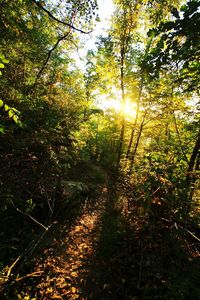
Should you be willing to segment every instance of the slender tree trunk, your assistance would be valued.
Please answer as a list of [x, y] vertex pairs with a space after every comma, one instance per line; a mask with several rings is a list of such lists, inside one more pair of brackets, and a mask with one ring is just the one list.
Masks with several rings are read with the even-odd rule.
[[144, 125], [145, 125], [145, 119], [147, 112], [148, 111], [146, 111], [143, 117], [140, 127], [139, 131], [135, 145], [134, 149], [131, 155], [130, 164], [129, 172], [131, 172], [133, 168], [134, 161], [138, 148], [142, 133]]
[[135, 121], [133, 125], [133, 128], [132, 129], [130, 138], [128, 147], [126, 155], [126, 159], [130, 158], [129, 157], [132, 145], [135, 133], [138, 120], [139, 112], [140, 105], [140, 101], [142, 93], [143, 83], [143, 79], [140, 85], [139, 94], [137, 99], [137, 103], [136, 114]]
[[23, 78], [23, 82], [25, 85], [26, 75], [26, 55], [24, 52], [23, 59], [23, 76], [22, 74]]
[[[122, 108], [124, 112], [125, 98], [124, 81], [124, 66], [125, 50], [124, 45], [125, 47], [125, 41], [122, 41], [121, 52], [121, 61], [120, 76], [121, 92], [121, 96]], [[120, 162], [122, 153], [123, 145], [124, 136], [125, 126], [125, 117], [123, 113], [122, 117], [122, 121], [120, 134], [119, 143], [118, 151], [117, 164], [117, 170], [119, 170]]]
[[198, 170], [199, 166], [200, 152], [200, 133], [199, 131], [195, 145], [193, 149], [193, 151], [190, 159], [186, 176], [186, 182], [188, 187], [190, 187], [193, 182], [194, 185], [195, 179], [192, 173], [194, 170], [195, 167], [195, 170]]
[[[124, 112], [125, 102], [125, 94], [124, 75], [125, 61], [126, 55], [130, 41], [131, 33], [135, 27], [136, 25], [136, 21], [138, 13], [137, 9], [136, 9], [139, 1], [136, 0], [135, 3], [133, 0], [132, 2], [122, 1], [123, 16], [122, 29], [120, 36], [120, 76], [121, 92], [121, 96], [122, 108]], [[124, 137], [125, 127], [125, 117], [123, 113], [122, 119], [118, 150], [117, 161], [117, 171], [119, 170], [120, 162], [123, 150]]]
[[179, 141], [180, 148], [184, 158], [185, 158], [186, 162], [188, 162], [188, 160], [182, 144], [182, 142], [179, 130], [176, 118], [174, 111], [173, 113], [174, 121], [176, 133]]
[[200, 150], [199, 152], [196, 160], [195, 171], [199, 171], [200, 167]]
[[95, 141], [95, 161], [97, 162], [98, 161], [99, 151], [98, 146], [98, 142], [99, 128], [99, 115], [98, 113], [97, 120], [96, 134]]
[[[133, 143], [134, 137], [136, 130], [136, 128], [138, 120], [139, 112], [140, 108], [140, 104], [141, 100], [142, 92], [144, 84], [144, 78], [142, 72], [143, 71], [141, 68], [140, 72], [141, 80], [139, 90], [139, 94], [137, 100], [136, 116], [134, 124], [132, 129], [131, 136], [129, 142], [128, 149], [126, 155], [126, 159], [128, 159], [130, 155], [131, 149]], [[147, 46], [145, 53], [145, 58], [148, 55], [150, 48], [152, 40], [152, 38], [151, 38]]]

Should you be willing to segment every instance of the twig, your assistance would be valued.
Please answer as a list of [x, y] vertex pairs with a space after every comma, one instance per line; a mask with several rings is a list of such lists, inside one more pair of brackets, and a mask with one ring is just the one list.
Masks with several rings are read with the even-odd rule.
[[[27, 260], [28, 255], [32, 255], [33, 252], [48, 231], [45, 229], [39, 237], [36, 242], [32, 243], [31, 244], [13, 263], [9, 268], [7, 272], [6, 281], [3, 285], [3, 287], [0, 291], [0, 297], [5, 293], [6, 289], [8, 289], [11, 283], [17, 279], [14, 279], [15, 275], [10, 273], [12, 270], [21, 259], [22, 261], [18, 267], [15, 271], [16, 274], [22, 266], [25, 261], [26, 258]], [[53, 224], [52, 224], [47, 228], [49, 229], [51, 228]]]
[[[28, 254], [31, 255], [32, 255], [35, 249], [43, 238], [47, 232], [47, 230], [43, 231], [43, 232], [36, 242], [34, 246], [34, 247], [31, 248], [27, 254], [28, 256]], [[52, 224], [47, 228], [50, 229], [52, 225]]]
[[[153, 193], [151, 193], [150, 197], [154, 196], [161, 188], [162, 187], [158, 187]], [[144, 198], [144, 194], [140, 195], [137, 199], [135, 199], [136, 202], [142, 198], [143, 196]]]
[[158, 187], [151, 195], [152, 196], [156, 194], [161, 188], [162, 187]]
[[185, 228], [179, 225], [178, 226], [183, 229], [187, 232], [194, 238], [199, 242], [200, 242], [200, 239], [192, 233], [192, 232]]
[[86, 32], [81, 29], [77, 28], [71, 24], [64, 21], [60, 20], [57, 18], [49, 11], [43, 6], [40, 4], [41, 3], [34, 0], [31, 1], [33, 2], [41, 9], [49, 15], [49, 17], [50, 17], [55, 21], [62, 24], [63, 25], [70, 27], [70, 28], [75, 30], [81, 33], [88, 34], [92, 32], [93, 31]]
[[30, 274], [28, 274], [26, 275], [15, 279], [16, 282], [17, 280], [17, 282], [30, 277], [36, 277], [40, 276], [45, 272], [43, 271], [38, 271], [34, 272]]
[[19, 256], [18, 257], [12, 264], [8, 269], [6, 276], [7, 280], [8, 279], [10, 275], [12, 270], [21, 258], [22, 256], [21, 255]]
[[174, 225], [172, 227], [174, 226], [177, 230], [178, 228], [178, 227], [184, 230], [188, 233], [199, 242], [200, 242], [200, 239], [189, 230], [178, 224], [176, 224], [178, 223], [172, 220], [173, 221], [171, 221], [165, 218], [163, 218], [161, 219], [169, 223], [170, 223], [174, 222]]
[[44, 231], [48, 231], [49, 227], [44, 226], [43, 224], [38, 221], [29, 214], [25, 213], [17, 207], [15, 205], [11, 199], [10, 201], [12, 205], [13, 205], [16, 210], [25, 216], [28, 217], [38, 225], [42, 227], [44, 229], [46, 230]]

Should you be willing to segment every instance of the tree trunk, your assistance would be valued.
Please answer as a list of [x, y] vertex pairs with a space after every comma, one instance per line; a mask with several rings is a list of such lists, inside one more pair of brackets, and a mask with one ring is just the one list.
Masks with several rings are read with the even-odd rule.
[[134, 158], [135, 160], [135, 155], [136, 155], [139, 144], [143, 129], [145, 121], [145, 116], [146, 118], [147, 111], [146, 111], [143, 117], [142, 123], [141, 123], [137, 139], [137, 141], [136, 141], [134, 149], [131, 155], [130, 165], [129, 172], [131, 172], [133, 168]]
[[179, 141], [180, 148], [184, 158], [186, 161], [187, 163], [188, 161], [188, 160], [182, 144], [182, 142], [179, 130], [176, 118], [175, 112], [173, 112], [174, 121], [176, 133]]
[[[193, 151], [190, 159], [186, 176], [186, 182], [188, 187], [190, 187], [192, 183], [193, 185], [195, 181], [195, 178], [192, 173], [194, 171], [194, 167], [196, 171], [199, 167], [199, 163], [200, 149], [200, 133], [199, 131], [195, 145], [193, 149]], [[196, 163], [196, 167], [195, 165]]]
[[[134, 124], [132, 129], [131, 136], [129, 142], [128, 148], [126, 156], [126, 159], [128, 159], [130, 155], [132, 145], [134, 138], [135, 133], [138, 120], [139, 112], [140, 108], [140, 104], [141, 100], [142, 92], [144, 84], [144, 77], [142, 73], [142, 67], [140, 71], [141, 80], [139, 90], [139, 94], [137, 99], [137, 103], [136, 116]], [[153, 38], [151, 38], [147, 45], [145, 53], [144, 58], [148, 55], [152, 41]]]
[[135, 122], [134, 122], [129, 143], [126, 155], [126, 159], [130, 158], [129, 157], [132, 145], [135, 133], [138, 120], [139, 111], [140, 105], [140, 101], [142, 93], [143, 84], [143, 80], [142, 80], [140, 85], [139, 94], [137, 100], [137, 104], [136, 113]]
[[[122, 110], [124, 107], [125, 103], [125, 99], [124, 82], [124, 67], [125, 49], [125, 40], [122, 41], [121, 50], [121, 60], [120, 77], [121, 90], [121, 94]], [[120, 162], [122, 153], [123, 145], [124, 136], [125, 126], [125, 117], [123, 113], [122, 118], [122, 122], [120, 134], [119, 143], [118, 151], [117, 164], [117, 170], [119, 170]]]

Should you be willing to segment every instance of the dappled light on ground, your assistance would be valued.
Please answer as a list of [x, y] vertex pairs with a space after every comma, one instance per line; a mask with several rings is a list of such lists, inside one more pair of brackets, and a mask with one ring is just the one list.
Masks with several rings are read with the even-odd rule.
[[82, 214], [69, 229], [64, 229], [65, 233], [61, 240], [54, 239], [53, 243], [50, 248], [44, 250], [44, 257], [39, 260], [35, 269], [36, 272], [43, 272], [41, 279], [36, 287], [37, 292], [36, 292], [38, 299], [84, 299], [82, 296], [84, 287], [86, 283], [86, 278], [89, 272], [87, 267], [88, 261], [94, 257], [97, 244], [98, 233], [94, 230], [99, 230], [98, 227], [103, 212], [105, 208], [104, 204], [106, 199], [107, 187], [102, 187], [102, 194], [98, 200], [98, 202], [92, 206], [89, 202], [85, 204]]

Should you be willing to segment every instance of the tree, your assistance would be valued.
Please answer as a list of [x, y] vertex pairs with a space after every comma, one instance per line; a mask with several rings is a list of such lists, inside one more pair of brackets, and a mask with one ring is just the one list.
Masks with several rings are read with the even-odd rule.
[[[10, 1], [6, 0], [0, 2], [0, 25], [1, 29], [0, 44], [0, 58], [0, 67], [7, 66], [1, 69], [2, 73], [0, 84], [0, 129], [3, 134], [0, 135], [0, 181], [1, 191], [0, 195], [1, 203], [0, 210], [2, 218], [1, 227], [8, 239], [12, 239], [14, 235], [22, 240], [21, 246], [26, 248], [27, 236], [33, 229], [34, 234], [39, 231], [39, 225], [34, 232], [34, 222], [27, 225], [26, 221], [27, 213], [34, 219], [44, 225], [41, 229], [51, 222], [59, 205], [59, 182], [62, 176], [67, 177], [71, 167], [75, 165], [80, 155], [76, 148], [75, 132], [81, 127], [82, 113], [85, 107], [85, 93], [83, 75], [78, 69], [73, 66], [73, 59], [74, 43], [78, 43], [78, 34], [83, 34], [81, 31], [88, 32], [89, 28], [92, 24], [93, 14], [96, 8], [96, 1], [22, 1], [18, 0]], [[16, 252], [10, 249], [7, 254], [2, 250], [0, 255], [4, 262], [11, 257], [15, 257]], [[19, 211], [23, 212], [21, 218], [14, 227], [9, 222]], [[81, 30], [75, 31], [78, 22]], [[19, 126], [21, 121], [24, 126]], [[8, 222], [4, 222], [6, 218]]]
[[[200, 18], [199, 7], [200, 5], [198, 1], [193, 0], [181, 7], [180, 11], [173, 9], [172, 14], [173, 20], [161, 23], [158, 28], [150, 30], [149, 36], [153, 37], [155, 42], [154, 47], [144, 62], [145, 67], [151, 78], [161, 78], [167, 73], [171, 73], [172, 94], [176, 93], [177, 95], [181, 92], [189, 96], [193, 102], [197, 94], [199, 94], [199, 62], [200, 56], [199, 52], [200, 46], [199, 42], [200, 30], [199, 32], [200, 24]], [[187, 182], [191, 182], [190, 177], [195, 165], [195, 161], [198, 161], [199, 151], [199, 137], [197, 133], [196, 142], [195, 140], [190, 160], [188, 160], [186, 156], [185, 158], [188, 163]], [[183, 147], [176, 123], [176, 117], [174, 116], [175, 125], [179, 140], [180, 147], [183, 149]], [[198, 110], [193, 113], [193, 119], [195, 119], [198, 112]], [[200, 123], [198, 119], [197, 124]]]
[[174, 83], [180, 86], [181, 85], [184, 90], [188, 91], [199, 90], [199, 50], [200, 24], [199, 1], [193, 0], [182, 6], [180, 11], [173, 9], [172, 14], [173, 20], [161, 23], [158, 28], [153, 29], [149, 31], [149, 36], [154, 37], [154, 47], [146, 59], [147, 62], [146, 67], [148, 73], [153, 77], [158, 76], [162, 71], [167, 69], [175, 73]]

